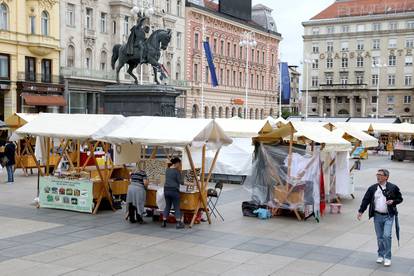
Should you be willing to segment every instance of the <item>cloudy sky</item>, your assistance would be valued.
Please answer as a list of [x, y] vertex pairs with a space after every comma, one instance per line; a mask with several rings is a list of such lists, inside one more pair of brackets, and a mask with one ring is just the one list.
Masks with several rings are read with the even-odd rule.
[[252, 0], [253, 5], [261, 3], [273, 9], [272, 15], [276, 22], [278, 30], [278, 32], [282, 34], [283, 40], [280, 48], [283, 61], [287, 61], [290, 65], [299, 65], [303, 55], [303, 39], [302, 41], [303, 29], [301, 23], [308, 20], [315, 15], [334, 2], [334, 0], [287, 0], [289, 1], [281, 0]]

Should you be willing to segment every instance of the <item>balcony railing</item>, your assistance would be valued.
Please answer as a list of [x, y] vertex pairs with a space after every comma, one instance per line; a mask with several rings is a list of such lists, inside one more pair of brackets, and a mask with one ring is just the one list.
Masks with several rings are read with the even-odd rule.
[[92, 29], [85, 28], [84, 30], [84, 34], [86, 38], [94, 38], [92, 39], [96, 38], [96, 31]]
[[18, 72], [17, 77], [17, 81], [31, 82], [36, 83], [46, 83], [59, 84], [60, 82], [60, 76], [55, 75], [39, 74], [32, 74], [25, 72]]
[[319, 85], [320, 89], [333, 90], [354, 90], [367, 89], [368, 85], [366, 84], [321, 84]]
[[61, 75], [64, 77], [72, 77], [85, 78], [89, 78], [103, 80], [113, 81], [117, 78], [116, 77], [115, 71], [108, 71], [110, 72], [103, 71], [89, 70], [81, 68], [66, 67], [62, 67], [60, 71], [61, 71]]

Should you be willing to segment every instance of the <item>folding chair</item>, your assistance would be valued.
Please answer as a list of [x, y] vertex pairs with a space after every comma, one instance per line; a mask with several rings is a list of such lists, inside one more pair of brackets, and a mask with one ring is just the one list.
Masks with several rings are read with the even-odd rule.
[[216, 184], [214, 188], [210, 188], [207, 190], [208, 206], [210, 210], [211, 214], [213, 214], [217, 219], [217, 215], [216, 215], [217, 213], [224, 222], [224, 218], [223, 217], [216, 207], [218, 201], [220, 197], [222, 190], [223, 186], [224, 185], [220, 182]]

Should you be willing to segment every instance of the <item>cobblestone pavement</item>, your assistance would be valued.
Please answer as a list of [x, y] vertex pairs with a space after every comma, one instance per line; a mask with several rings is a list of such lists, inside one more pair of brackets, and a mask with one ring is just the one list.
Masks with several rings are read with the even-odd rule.
[[[212, 226], [204, 223], [191, 229], [177, 230], [172, 225], [162, 230], [159, 224], [150, 221], [145, 225], [128, 224], [123, 218], [123, 212], [102, 211], [95, 215], [48, 209], [36, 209], [32, 204], [36, 191], [36, 176], [25, 177], [17, 170], [15, 184], [4, 184], [5, 170], [0, 185], [0, 275], [233, 275], [414, 275], [414, 162], [391, 162], [387, 156], [371, 156], [362, 163], [362, 170], [355, 174], [356, 199], [344, 199], [342, 214], [326, 214], [319, 224], [312, 219], [300, 223], [293, 218], [281, 217], [263, 221], [255, 218], [246, 218], [241, 215], [241, 202], [248, 199], [250, 195], [239, 185], [226, 185], [221, 199], [220, 210], [225, 218], [224, 222], [214, 218]], [[381, 167], [390, 169], [391, 174], [390, 181], [399, 185], [403, 193], [404, 202], [400, 207], [401, 247], [393, 243], [393, 265], [388, 268], [376, 264], [376, 240], [372, 223], [366, 216], [361, 222], [356, 220], [356, 212], [363, 194], [368, 186], [374, 182], [376, 170]]]

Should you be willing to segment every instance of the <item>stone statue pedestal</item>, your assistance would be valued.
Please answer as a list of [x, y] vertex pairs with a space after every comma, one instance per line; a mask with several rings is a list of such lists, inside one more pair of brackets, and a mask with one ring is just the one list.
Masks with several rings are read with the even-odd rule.
[[106, 86], [106, 87], [102, 95], [102, 105], [104, 114], [121, 114], [125, 116], [153, 116], [176, 117], [176, 97], [180, 95], [180, 92], [177, 92], [175, 88], [171, 86], [161, 85], [153, 85], [117, 84]]

